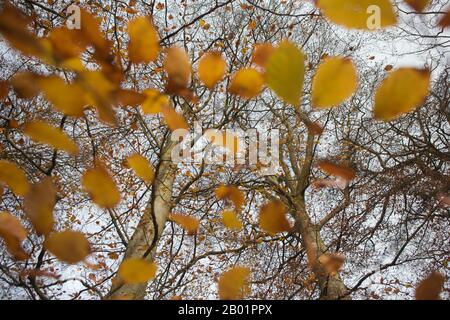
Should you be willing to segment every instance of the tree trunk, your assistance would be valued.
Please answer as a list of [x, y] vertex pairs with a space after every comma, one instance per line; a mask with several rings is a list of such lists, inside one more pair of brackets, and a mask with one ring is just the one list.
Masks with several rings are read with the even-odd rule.
[[327, 273], [323, 265], [320, 263], [319, 258], [322, 254], [326, 253], [327, 249], [320, 235], [320, 231], [318, 227], [312, 223], [310, 218], [306, 211], [306, 208], [302, 197], [295, 202], [296, 210], [296, 223], [297, 229], [302, 238], [303, 245], [306, 250], [308, 262], [320, 288], [320, 300], [328, 300], [349, 299], [348, 290], [341, 279], [338, 273], [331, 275]]
[[[159, 165], [156, 170], [151, 197], [144, 213], [133, 235], [128, 244], [122, 261], [128, 258], [142, 258], [147, 252], [146, 261], [153, 261], [155, 256], [158, 241], [164, 229], [168, 214], [170, 214], [172, 193], [176, 170], [176, 166], [171, 159], [171, 153], [175, 143], [169, 141], [162, 153]], [[132, 284], [123, 284], [120, 279], [116, 278], [107, 296], [109, 298], [116, 298], [124, 296], [128, 298], [139, 300], [145, 298], [145, 293], [148, 283]]]

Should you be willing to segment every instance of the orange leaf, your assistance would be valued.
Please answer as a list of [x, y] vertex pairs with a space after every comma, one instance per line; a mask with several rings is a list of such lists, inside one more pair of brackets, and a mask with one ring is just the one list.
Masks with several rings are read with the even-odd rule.
[[0, 13], [0, 32], [9, 43], [13, 47], [19, 50], [24, 54], [30, 56], [32, 55], [37, 56], [45, 56], [45, 49], [37, 37], [28, 31], [28, 25], [31, 21], [30, 17], [24, 16], [20, 10], [19, 10], [8, 1], [5, 1], [1, 12]]
[[244, 194], [238, 187], [234, 186], [229, 186], [221, 185], [215, 190], [216, 196], [219, 200], [228, 200], [232, 201], [234, 205], [237, 210], [240, 210], [245, 201], [245, 196]]
[[214, 88], [217, 83], [222, 80], [225, 74], [227, 69], [227, 65], [221, 53], [215, 52], [211, 52], [203, 55], [199, 62], [198, 69], [198, 75], [203, 84], [210, 89]]
[[26, 176], [24, 172], [14, 163], [10, 162], [6, 160], [0, 160], [0, 181], [6, 184], [10, 188], [12, 192], [18, 196], [24, 196], [28, 192], [29, 188], [29, 184]]
[[136, 175], [137, 176], [143, 180], [146, 184], [150, 184], [153, 180], [154, 174], [153, 168], [151, 166], [149, 162], [146, 158], [139, 154], [134, 154], [127, 157], [127, 164], [128, 164], [130, 168], [132, 168]]
[[90, 245], [88, 241], [84, 235], [80, 232], [69, 230], [61, 232], [50, 234], [46, 239], [44, 243], [45, 248], [54, 255], [60, 260], [70, 264], [74, 264], [84, 260], [90, 252]]
[[116, 87], [105, 74], [100, 71], [87, 71], [80, 74], [77, 82], [83, 87], [86, 100], [89, 104], [95, 106], [98, 112], [99, 119], [110, 125], [115, 125], [117, 121], [115, 113], [113, 109], [114, 99], [114, 94]]
[[235, 212], [233, 211], [223, 211], [222, 214], [222, 221], [225, 227], [235, 230], [242, 230], [242, 223], [237, 217]]
[[188, 125], [183, 117], [183, 116], [178, 113], [171, 107], [166, 105], [162, 107], [161, 111], [163, 115], [169, 129], [173, 131], [179, 129], [189, 129]]
[[157, 268], [156, 263], [147, 261], [143, 259], [137, 258], [128, 258], [123, 261], [119, 267], [118, 274], [120, 278], [123, 282], [127, 284], [131, 284], [144, 283], [154, 278], [156, 274]]
[[332, 275], [332, 276], [338, 273], [342, 267], [344, 263], [345, 259], [345, 257], [339, 254], [335, 254], [324, 253], [326, 254], [322, 254], [319, 258], [319, 262], [324, 266], [325, 270], [326, 273]]
[[138, 17], [128, 22], [128, 32], [130, 37], [130, 41], [128, 46], [128, 50], [130, 61], [137, 63], [148, 63], [152, 61], [156, 60], [159, 50], [159, 38], [157, 33], [151, 22], [151, 17]]
[[51, 76], [39, 79], [39, 85], [42, 89], [47, 100], [52, 103], [57, 110], [69, 116], [82, 117], [84, 107], [87, 103], [86, 99], [84, 98], [85, 92], [81, 86], [77, 83], [67, 84], [64, 80], [57, 76]]
[[391, 73], [382, 81], [375, 94], [374, 118], [386, 121], [394, 120], [404, 114], [412, 111], [424, 103], [429, 93], [430, 81], [430, 71], [412, 68], [401, 68]]
[[444, 28], [446, 28], [450, 26], [450, 10], [448, 10], [444, 15], [439, 22], [439, 25]]
[[11, 80], [11, 84], [17, 94], [21, 98], [30, 99], [38, 95], [40, 91], [39, 81], [39, 77], [35, 74], [30, 72], [19, 72], [14, 75]]
[[66, 134], [59, 128], [50, 125], [42, 121], [34, 121], [25, 125], [23, 131], [27, 135], [32, 139], [37, 142], [43, 143], [51, 146], [58, 150], [63, 150], [69, 153], [74, 154], [78, 153], [78, 147], [74, 141]]
[[265, 66], [271, 54], [273, 53], [274, 49], [273, 45], [269, 43], [263, 43], [261, 44], [256, 44], [252, 55], [252, 63], [253, 63], [263, 68], [265, 68]]
[[90, 195], [93, 201], [94, 202], [101, 207], [108, 208], [114, 208], [120, 201], [120, 194], [114, 181], [107, 170], [102, 166], [104, 165], [100, 164], [95, 168], [89, 169], [84, 174], [82, 178], [82, 183], [84, 188]]
[[120, 90], [116, 90], [113, 94], [115, 103], [122, 106], [136, 106], [142, 104], [145, 100], [145, 95], [128, 89], [118, 89]]
[[56, 201], [56, 190], [50, 177], [46, 177], [39, 183], [32, 185], [31, 189], [24, 198], [24, 205], [27, 216], [35, 228], [37, 235], [47, 235], [52, 231], [54, 223], [53, 211]]
[[291, 229], [289, 222], [287, 219], [285, 211], [285, 207], [282, 202], [278, 200], [275, 200], [268, 203], [261, 207], [259, 219], [259, 225], [262, 230], [272, 235], [283, 232], [288, 231]]
[[419, 12], [421, 12], [430, 4], [430, 0], [405, 0], [405, 2], [415, 10]]
[[243, 299], [245, 295], [249, 293], [250, 290], [248, 280], [250, 273], [250, 269], [245, 267], [236, 266], [232, 268], [225, 272], [220, 276], [218, 284], [219, 294], [220, 299], [225, 300], [234, 300]]
[[28, 254], [24, 251], [21, 245], [21, 242], [26, 239], [28, 233], [17, 218], [6, 212], [0, 212], [0, 237], [4, 239], [7, 249], [16, 260], [24, 260], [28, 258]]
[[232, 77], [231, 82], [229, 88], [229, 92], [236, 95], [246, 99], [250, 99], [255, 97], [260, 94], [263, 88], [264, 82], [263, 77], [260, 72], [255, 69], [251, 68], [244, 68], [237, 71]]
[[145, 89], [144, 92], [145, 99], [141, 106], [142, 110], [145, 114], [154, 114], [158, 113], [162, 111], [164, 107], [169, 107], [170, 105], [169, 97], [155, 89]]
[[188, 87], [190, 82], [191, 76], [191, 64], [188, 55], [185, 50], [179, 47], [171, 47], [167, 49], [166, 56], [164, 62], [164, 68], [167, 73], [168, 77], [168, 91], [172, 92], [177, 94], [181, 89]]
[[317, 162], [317, 164], [320, 169], [326, 173], [330, 175], [343, 178], [343, 179], [348, 181], [353, 180], [356, 176], [356, 172], [351, 168], [347, 166], [341, 164], [337, 164], [327, 160], [322, 160]]
[[0, 102], [4, 100], [7, 96], [9, 89], [9, 85], [7, 81], [0, 80]]
[[172, 213], [169, 215], [169, 219], [173, 221], [183, 227], [188, 233], [188, 235], [193, 235], [197, 232], [199, 225], [199, 221], [197, 218], [190, 216], [180, 214]]

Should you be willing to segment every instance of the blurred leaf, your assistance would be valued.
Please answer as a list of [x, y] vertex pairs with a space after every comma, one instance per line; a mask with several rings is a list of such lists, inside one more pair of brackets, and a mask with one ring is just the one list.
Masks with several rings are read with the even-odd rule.
[[24, 172], [14, 163], [10, 162], [6, 160], [0, 160], [0, 181], [6, 184], [10, 188], [12, 192], [18, 196], [24, 196], [28, 192], [29, 188], [29, 184], [26, 176]]
[[27, 217], [33, 225], [38, 235], [48, 235], [53, 229], [54, 221], [53, 212], [56, 201], [56, 190], [50, 177], [46, 177], [39, 183], [32, 185], [31, 189], [24, 198], [24, 206]]
[[108, 208], [114, 208], [120, 201], [121, 196], [113, 179], [109, 173], [100, 163], [97, 167], [88, 170], [83, 174], [82, 181], [83, 186], [86, 191], [91, 195], [92, 201], [101, 207]]
[[244, 68], [239, 70], [232, 76], [229, 88], [229, 92], [233, 94], [237, 95], [245, 99], [251, 99], [259, 95], [263, 88], [264, 82], [263, 77], [260, 72], [255, 69], [251, 68]]
[[430, 79], [430, 72], [427, 70], [423, 70], [411, 68], [401, 68], [389, 74], [387, 78], [383, 81], [376, 91], [375, 98], [374, 117], [379, 120], [388, 121], [394, 120], [404, 114], [412, 111], [424, 103], [429, 93]]
[[146, 158], [139, 154], [134, 154], [127, 157], [127, 162], [130, 168], [132, 168], [136, 175], [137, 176], [143, 180], [146, 184], [150, 184], [153, 180], [154, 174], [153, 168], [151, 166], [149, 162]]
[[128, 258], [123, 261], [120, 266], [118, 272], [119, 277], [124, 283], [129, 284], [133, 284], [144, 283], [154, 278], [156, 274], [157, 268], [156, 263], [147, 261], [143, 259], [137, 258]]
[[199, 227], [199, 221], [198, 219], [194, 217], [181, 214], [172, 213], [169, 215], [169, 219], [178, 224], [182, 227], [187, 231], [188, 235], [194, 235], [197, 231]]
[[130, 37], [130, 41], [128, 46], [128, 50], [130, 61], [137, 63], [148, 63], [156, 60], [159, 52], [159, 38], [157, 33], [151, 22], [151, 17], [138, 17], [128, 22], [128, 32]]
[[415, 295], [416, 300], [440, 300], [440, 294], [442, 290], [445, 281], [445, 277], [441, 274], [437, 272], [432, 272], [429, 276], [420, 282], [416, 288]]
[[217, 52], [210, 52], [203, 55], [199, 62], [198, 69], [198, 75], [201, 81], [204, 85], [210, 89], [213, 89], [216, 84], [222, 80], [227, 70], [227, 66], [226, 62], [221, 54]]
[[71, 154], [75, 154], [79, 152], [77, 144], [66, 134], [60, 129], [42, 121], [34, 121], [25, 125], [23, 131], [27, 135], [32, 139], [37, 142], [42, 143], [49, 145], [58, 150], [62, 150], [67, 152]]
[[28, 258], [28, 254], [24, 251], [21, 245], [22, 241], [26, 239], [28, 233], [17, 218], [6, 212], [0, 212], [0, 236], [5, 242], [8, 252], [17, 260], [24, 260]]
[[219, 293], [219, 298], [222, 300], [236, 300], [243, 299], [250, 291], [248, 280], [250, 273], [250, 269], [245, 267], [236, 266], [225, 272], [221, 275], [218, 283]]
[[225, 227], [235, 230], [242, 230], [243, 227], [241, 222], [237, 217], [235, 212], [227, 210], [222, 212], [222, 221]]
[[282, 202], [278, 200], [274, 200], [262, 206], [260, 210], [259, 221], [259, 227], [264, 231], [272, 235], [283, 232], [290, 231], [291, 227], [288, 220], [287, 220], [285, 207]]
[[303, 88], [305, 68], [305, 56], [303, 52], [292, 43], [288, 41], [284, 41], [275, 49], [268, 59], [266, 65], [266, 80], [268, 87], [274, 91], [284, 102], [299, 107]]
[[319, 108], [328, 108], [337, 106], [347, 100], [356, 91], [358, 78], [356, 69], [351, 60], [352, 59], [337, 57], [331, 57], [324, 60], [319, 66], [312, 83], [312, 99], [313, 105]]
[[84, 260], [89, 254], [91, 250], [90, 248], [90, 244], [84, 235], [80, 232], [69, 230], [50, 234], [46, 239], [44, 243], [45, 248], [54, 255], [60, 260], [65, 262], [69, 264], [75, 264]]
[[240, 210], [243, 205], [245, 201], [245, 196], [244, 194], [238, 187], [234, 186], [229, 186], [221, 185], [215, 190], [216, 196], [219, 200], [231, 200], [234, 205], [236, 209], [236, 210]]
[[398, 22], [392, 5], [390, 0], [342, 0], [338, 1], [334, 0], [316, 0], [316, 6], [320, 9], [324, 16], [328, 18], [330, 21], [348, 28], [370, 30], [369, 26], [370, 18], [374, 13], [374, 9], [380, 10], [379, 15], [380, 19], [380, 23], [379, 27], [382, 28], [394, 25]]

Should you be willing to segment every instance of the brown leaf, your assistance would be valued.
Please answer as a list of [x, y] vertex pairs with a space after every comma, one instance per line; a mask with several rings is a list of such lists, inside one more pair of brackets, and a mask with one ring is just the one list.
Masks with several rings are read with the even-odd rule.
[[415, 295], [416, 300], [440, 300], [440, 294], [442, 290], [445, 279], [443, 275], [438, 272], [433, 272], [426, 278], [420, 282], [416, 288]]
[[322, 160], [317, 162], [317, 164], [320, 169], [326, 173], [333, 176], [339, 177], [348, 181], [352, 180], [356, 177], [356, 173], [351, 167], [341, 164], [334, 163], [330, 161], [326, 160]]

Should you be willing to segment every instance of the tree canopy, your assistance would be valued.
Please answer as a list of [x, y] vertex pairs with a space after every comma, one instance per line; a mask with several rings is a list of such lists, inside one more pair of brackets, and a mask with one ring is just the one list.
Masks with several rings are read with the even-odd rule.
[[450, 199], [450, 32], [450, 8], [446, 0], [282, 0], [206, 0], [48, 1], [18, 0], [0, 2], [0, 299], [448, 299]]

